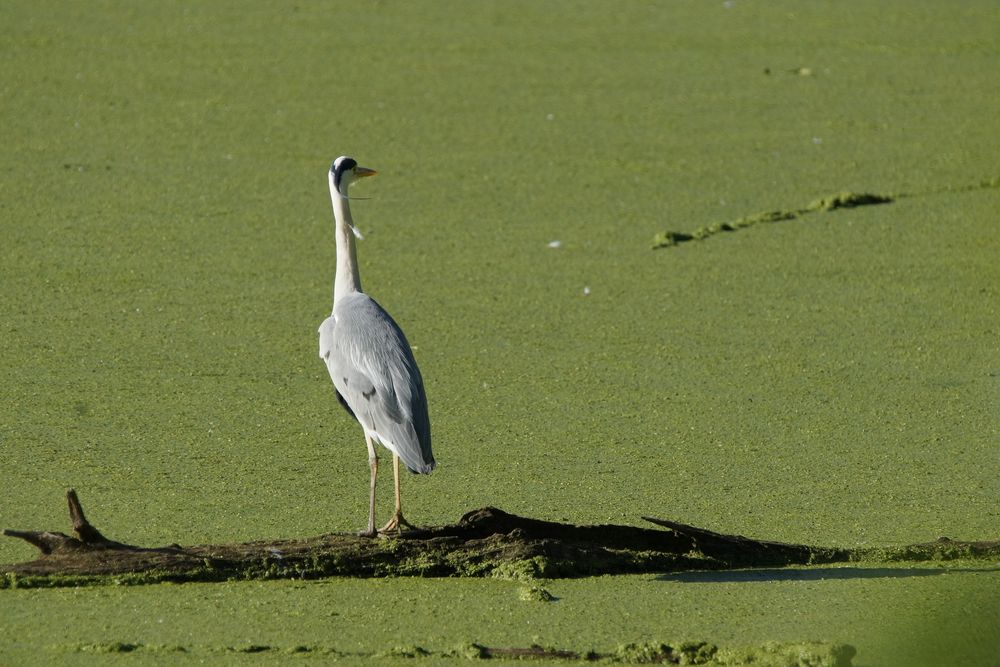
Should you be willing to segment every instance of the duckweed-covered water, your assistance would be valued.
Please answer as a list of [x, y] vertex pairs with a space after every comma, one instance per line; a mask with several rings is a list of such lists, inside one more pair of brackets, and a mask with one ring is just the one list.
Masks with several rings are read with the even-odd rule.
[[[739, 1], [722, 3], [228, 3], [8, 2], [1, 7], [0, 292], [0, 526], [68, 530], [62, 494], [74, 486], [94, 523], [110, 537], [140, 544], [225, 542], [359, 529], [366, 520], [367, 463], [362, 436], [337, 404], [317, 351], [316, 327], [329, 312], [333, 272], [332, 221], [324, 171], [345, 152], [382, 174], [356, 188], [363, 283], [405, 328], [426, 380], [439, 470], [403, 481], [407, 517], [419, 523], [443, 523], [484, 504], [556, 521], [638, 523], [642, 514], [771, 539], [834, 545], [902, 544], [937, 538], [997, 539], [1000, 411], [998, 83], [997, 10], [991, 3], [808, 5]], [[988, 663], [998, 648], [993, 628], [1000, 591], [996, 569], [980, 563], [939, 570], [828, 570], [818, 576], [617, 578], [548, 582], [554, 601], [522, 600], [519, 582], [431, 580], [284, 582], [0, 592], [1, 659], [14, 664], [106, 659], [82, 647], [139, 646], [130, 659], [264, 661], [306, 645], [302, 658], [367, 656], [412, 646], [438, 651], [472, 642], [608, 650], [632, 642], [691, 639], [734, 645], [819, 639], [856, 645], [855, 665]], [[789, 219], [756, 219], [762, 212], [799, 211], [842, 193], [886, 194], [892, 202], [815, 211]], [[654, 238], [747, 219], [755, 223], [654, 251]], [[32, 559], [28, 545], [3, 540], [0, 562]], [[382, 483], [380, 515], [390, 508], [389, 484]], [[224, 652], [257, 645], [281, 651]]]

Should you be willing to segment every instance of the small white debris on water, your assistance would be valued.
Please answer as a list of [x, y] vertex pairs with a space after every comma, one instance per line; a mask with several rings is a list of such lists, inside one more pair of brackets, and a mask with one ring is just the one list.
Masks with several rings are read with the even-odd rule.
[[562, 243], [560, 240], [552, 240], [546, 245], [550, 248], [556, 249], [561, 247]]
[[584, 286], [583, 291], [583, 295], [586, 296], [590, 295], [590, 291], [591, 293], [589, 286]]

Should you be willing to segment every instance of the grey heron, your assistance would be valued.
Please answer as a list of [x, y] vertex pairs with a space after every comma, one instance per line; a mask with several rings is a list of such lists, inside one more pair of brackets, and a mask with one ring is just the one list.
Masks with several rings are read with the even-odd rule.
[[332, 315], [324, 320], [319, 329], [319, 354], [326, 364], [340, 403], [362, 427], [368, 451], [370, 474], [369, 517], [365, 535], [375, 535], [375, 496], [378, 462], [375, 444], [381, 444], [393, 454], [395, 509], [393, 516], [379, 532], [401, 531], [402, 527], [412, 527], [402, 516], [400, 497], [400, 460], [414, 473], [428, 474], [436, 467], [431, 447], [430, 421], [422, 378], [404, 333], [388, 313], [374, 300], [362, 291], [357, 260], [355, 237], [361, 238], [351, 216], [348, 189], [356, 180], [376, 174], [374, 170], [359, 166], [353, 158], [342, 156], [334, 161], [329, 171], [329, 185], [335, 220], [336, 266]]

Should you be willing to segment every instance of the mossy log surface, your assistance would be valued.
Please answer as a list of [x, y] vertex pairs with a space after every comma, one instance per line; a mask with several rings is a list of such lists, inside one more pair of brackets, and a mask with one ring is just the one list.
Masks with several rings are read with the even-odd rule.
[[74, 490], [66, 494], [75, 537], [58, 532], [3, 530], [4, 535], [26, 540], [41, 550], [38, 560], [0, 567], [0, 587], [78, 585], [84, 583], [149, 583], [159, 581], [220, 581], [234, 579], [406, 576], [496, 576], [527, 579], [591, 576], [601, 574], [667, 572], [824, 564], [865, 561], [878, 562], [1000, 558], [1000, 541], [964, 542], [941, 538], [932, 542], [896, 547], [874, 548], [835, 548], [783, 543], [722, 534], [667, 520], [643, 517], [658, 528], [605, 525], [580, 526], [521, 517], [488, 507], [466, 513], [456, 524], [408, 531], [396, 535], [373, 538], [347, 534], [330, 534], [304, 539], [261, 540], [248, 543], [147, 548], [110, 540], [88, 522]]

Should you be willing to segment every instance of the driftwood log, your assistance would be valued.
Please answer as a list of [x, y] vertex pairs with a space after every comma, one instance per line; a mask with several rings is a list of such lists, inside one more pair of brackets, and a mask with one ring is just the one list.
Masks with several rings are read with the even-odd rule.
[[75, 490], [66, 493], [75, 538], [59, 532], [4, 530], [2, 534], [25, 540], [40, 549], [38, 560], [0, 567], [0, 586], [46, 586], [104, 582], [147, 583], [162, 581], [217, 581], [237, 579], [404, 576], [497, 576], [523, 579], [573, 577], [618, 573], [648, 573], [861, 562], [886, 562], [1000, 558], [1000, 541], [966, 542], [943, 539], [908, 546], [877, 548], [832, 548], [758, 540], [736, 535], [726, 535], [662, 519], [643, 517], [658, 528], [605, 525], [579, 526], [520, 517], [490, 507], [468, 512], [456, 524], [409, 531], [389, 537], [372, 538], [346, 534], [329, 534], [311, 538], [258, 541], [233, 544], [145, 548], [108, 539], [87, 521]]

